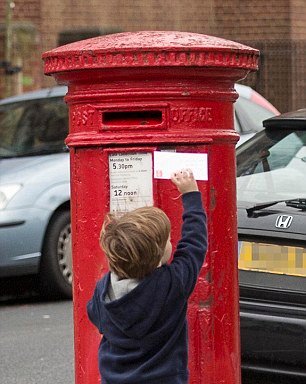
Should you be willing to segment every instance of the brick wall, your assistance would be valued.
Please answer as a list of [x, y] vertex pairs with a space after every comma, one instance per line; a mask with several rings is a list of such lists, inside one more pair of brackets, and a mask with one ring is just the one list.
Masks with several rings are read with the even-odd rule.
[[[282, 111], [301, 107], [306, 104], [305, 86], [306, 76], [305, 62], [306, 24], [305, 0], [251, 0], [245, 1], [235, 0], [135, 0], [49, 0], [15, 0], [14, 22], [28, 21], [35, 27], [36, 35], [26, 54], [22, 54], [26, 84], [33, 83], [24, 88], [37, 88], [55, 84], [54, 80], [43, 75], [43, 66], [40, 58], [41, 53], [58, 46], [59, 33], [73, 30], [77, 32], [88, 29], [98, 30], [101, 34], [116, 31], [157, 30], [178, 30], [209, 34], [241, 42], [262, 50], [261, 72], [249, 75], [245, 82], [251, 85], [269, 99]], [[0, 16], [3, 21], [4, 5], [0, 4]]]
[[[0, 80], [0, 94], [5, 95], [7, 84], [10, 85], [9, 89], [12, 94], [19, 93], [41, 87], [43, 83], [41, 73], [41, 64], [40, 27], [41, 22], [40, 11], [40, 0], [18, 0], [14, 2], [15, 6], [12, 10], [12, 19], [11, 23], [12, 33], [11, 52], [10, 63], [11, 67], [21, 67], [22, 71], [15, 74], [9, 75], [2, 69]], [[6, 1], [2, 1], [0, 7], [0, 61], [3, 61], [5, 57], [5, 45], [6, 27], [5, 23], [6, 11]]]
[[[5, 94], [5, 73], [4, 68], [1, 67], [0, 70], [0, 100]], [[0, 61], [4, 60], [5, 55], [4, 52], [4, 32], [0, 30]]]
[[244, 82], [250, 85], [266, 97], [281, 111], [286, 111], [305, 107], [306, 103], [305, 85], [306, 81], [306, 23], [305, 0], [274, 0], [267, 2], [259, 0], [244, 2], [237, 1], [225, 2], [221, 0], [215, 0], [215, 13], [217, 21], [214, 34], [244, 43], [260, 50], [261, 51], [260, 70], [254, 74], [250, 74]]
[[290, 4], [291, 4], [290, 8], [291, 28], [291, 39], [295, 41], [305, 41], [306, 39], [306, 14], [305, 7], [306, 5], [305, 0], [291, 0]]

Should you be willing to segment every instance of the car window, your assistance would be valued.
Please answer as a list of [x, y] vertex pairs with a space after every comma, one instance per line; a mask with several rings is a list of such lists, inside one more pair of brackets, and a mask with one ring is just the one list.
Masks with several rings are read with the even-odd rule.
[[237, 150], [237, 189], [238, 201], [244, 201], [252, 203], [257, 203], [276, 200], [299, 198], [306, 197], [306, 131], [280, 130], [266, 130], [259, 134], [257, 140], [253, 140], [251, 145], [246, 143]]
[[269, 149], [269, 165], [271, 170], [285, 167], [290, 165], [291, 160], [295, 158], [300, 150], [304, 147], [305, 139], [305, 133], [299, 132], [300, 133], [294, 132], [285, 137], [274, 145]]
[[63, 151], [65, 149], [64, 140], [68, 133], [68, 114], [67, 107], [61, 98], [50, 99], [26, 102], [15, 103], [10, 105], [1, 106], [0, 111], [0, 156], [6, 157], [25, 156]]
[[15, 130], [23, 112], [23, 106], [16, 105], [15, 108], [11, 106], [4, 110], [0, 110], [0, 150], [1, 155], [8, 155], [12, 154], [11, 148], [15, 131]]

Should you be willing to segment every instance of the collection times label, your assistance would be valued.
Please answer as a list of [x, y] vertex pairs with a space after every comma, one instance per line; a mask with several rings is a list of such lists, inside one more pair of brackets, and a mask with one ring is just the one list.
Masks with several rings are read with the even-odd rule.
[[153, 191], [152, 176], [153, 170], [152, 157], [152, 153], [117, 153], [109, 155], [110, 198], [110, 212], [127, 212], [140, 207], [153, 205]]

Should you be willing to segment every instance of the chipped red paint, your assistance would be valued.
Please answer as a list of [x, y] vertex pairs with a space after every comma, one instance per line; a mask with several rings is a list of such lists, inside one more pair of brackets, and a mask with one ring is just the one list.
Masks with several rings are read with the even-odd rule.
[[[45, 73], [54, 76], [58, 82], [69, 84], [66, 100], [69, 105], [70, 131], [67, 140], [71, 154], [71, 191], [74, 286], [75, 365], [77, 384], [93, 384], [99, 382], [97, 363], [97, 348], [101, 337], [88, 321], [86, 313], [86, 303], [91, 295], [96, 281], [107, 269], [107, 264], [98, 243], [100, 229], [105, 213], [109, 210], [110, 196], [108, 157], [111, 152], [138, 152], [153, 153], [157, 149], [168, 149], [180, 152], [208, 153], [208, 181], [199, 181], [209, 219], [209, 251], [196, 288], [190, 300], [188, 315], [189, 329], [189, 352], [190, 384], [240, 383], [240, 355], [237, 265], [237, 239], [235, 173], [235, 147], [238, 137], [234, 130], [233, 102], [238, 98], [234, 88], [234, 82], [245, 77], [249, 71], [257, 69], [259, 51], [237, 43], [209, 36], [191, 33], [159, 31], [115, 34], [73, 43], [44, 53]], [[169, 180], [153, 180], [154, 203], [166, 211], [172, 223], [172, 237], [175, 244], [180, 235], [181, 203], [175, 198], [177, 193]]]

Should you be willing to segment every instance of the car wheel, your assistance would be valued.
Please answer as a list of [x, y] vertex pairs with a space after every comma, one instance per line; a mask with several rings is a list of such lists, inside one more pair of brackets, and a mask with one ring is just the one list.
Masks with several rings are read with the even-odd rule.
[[68, 298], [72, 298], [72, 263], [71, 240], [71, 234], [70, 211], [61, 211], [54, 215], [49, 224], [45, 237], [42, 254], [39, 278], [40, 282], [40, 291], [45, 297], [55, 298], [59, 297]]

